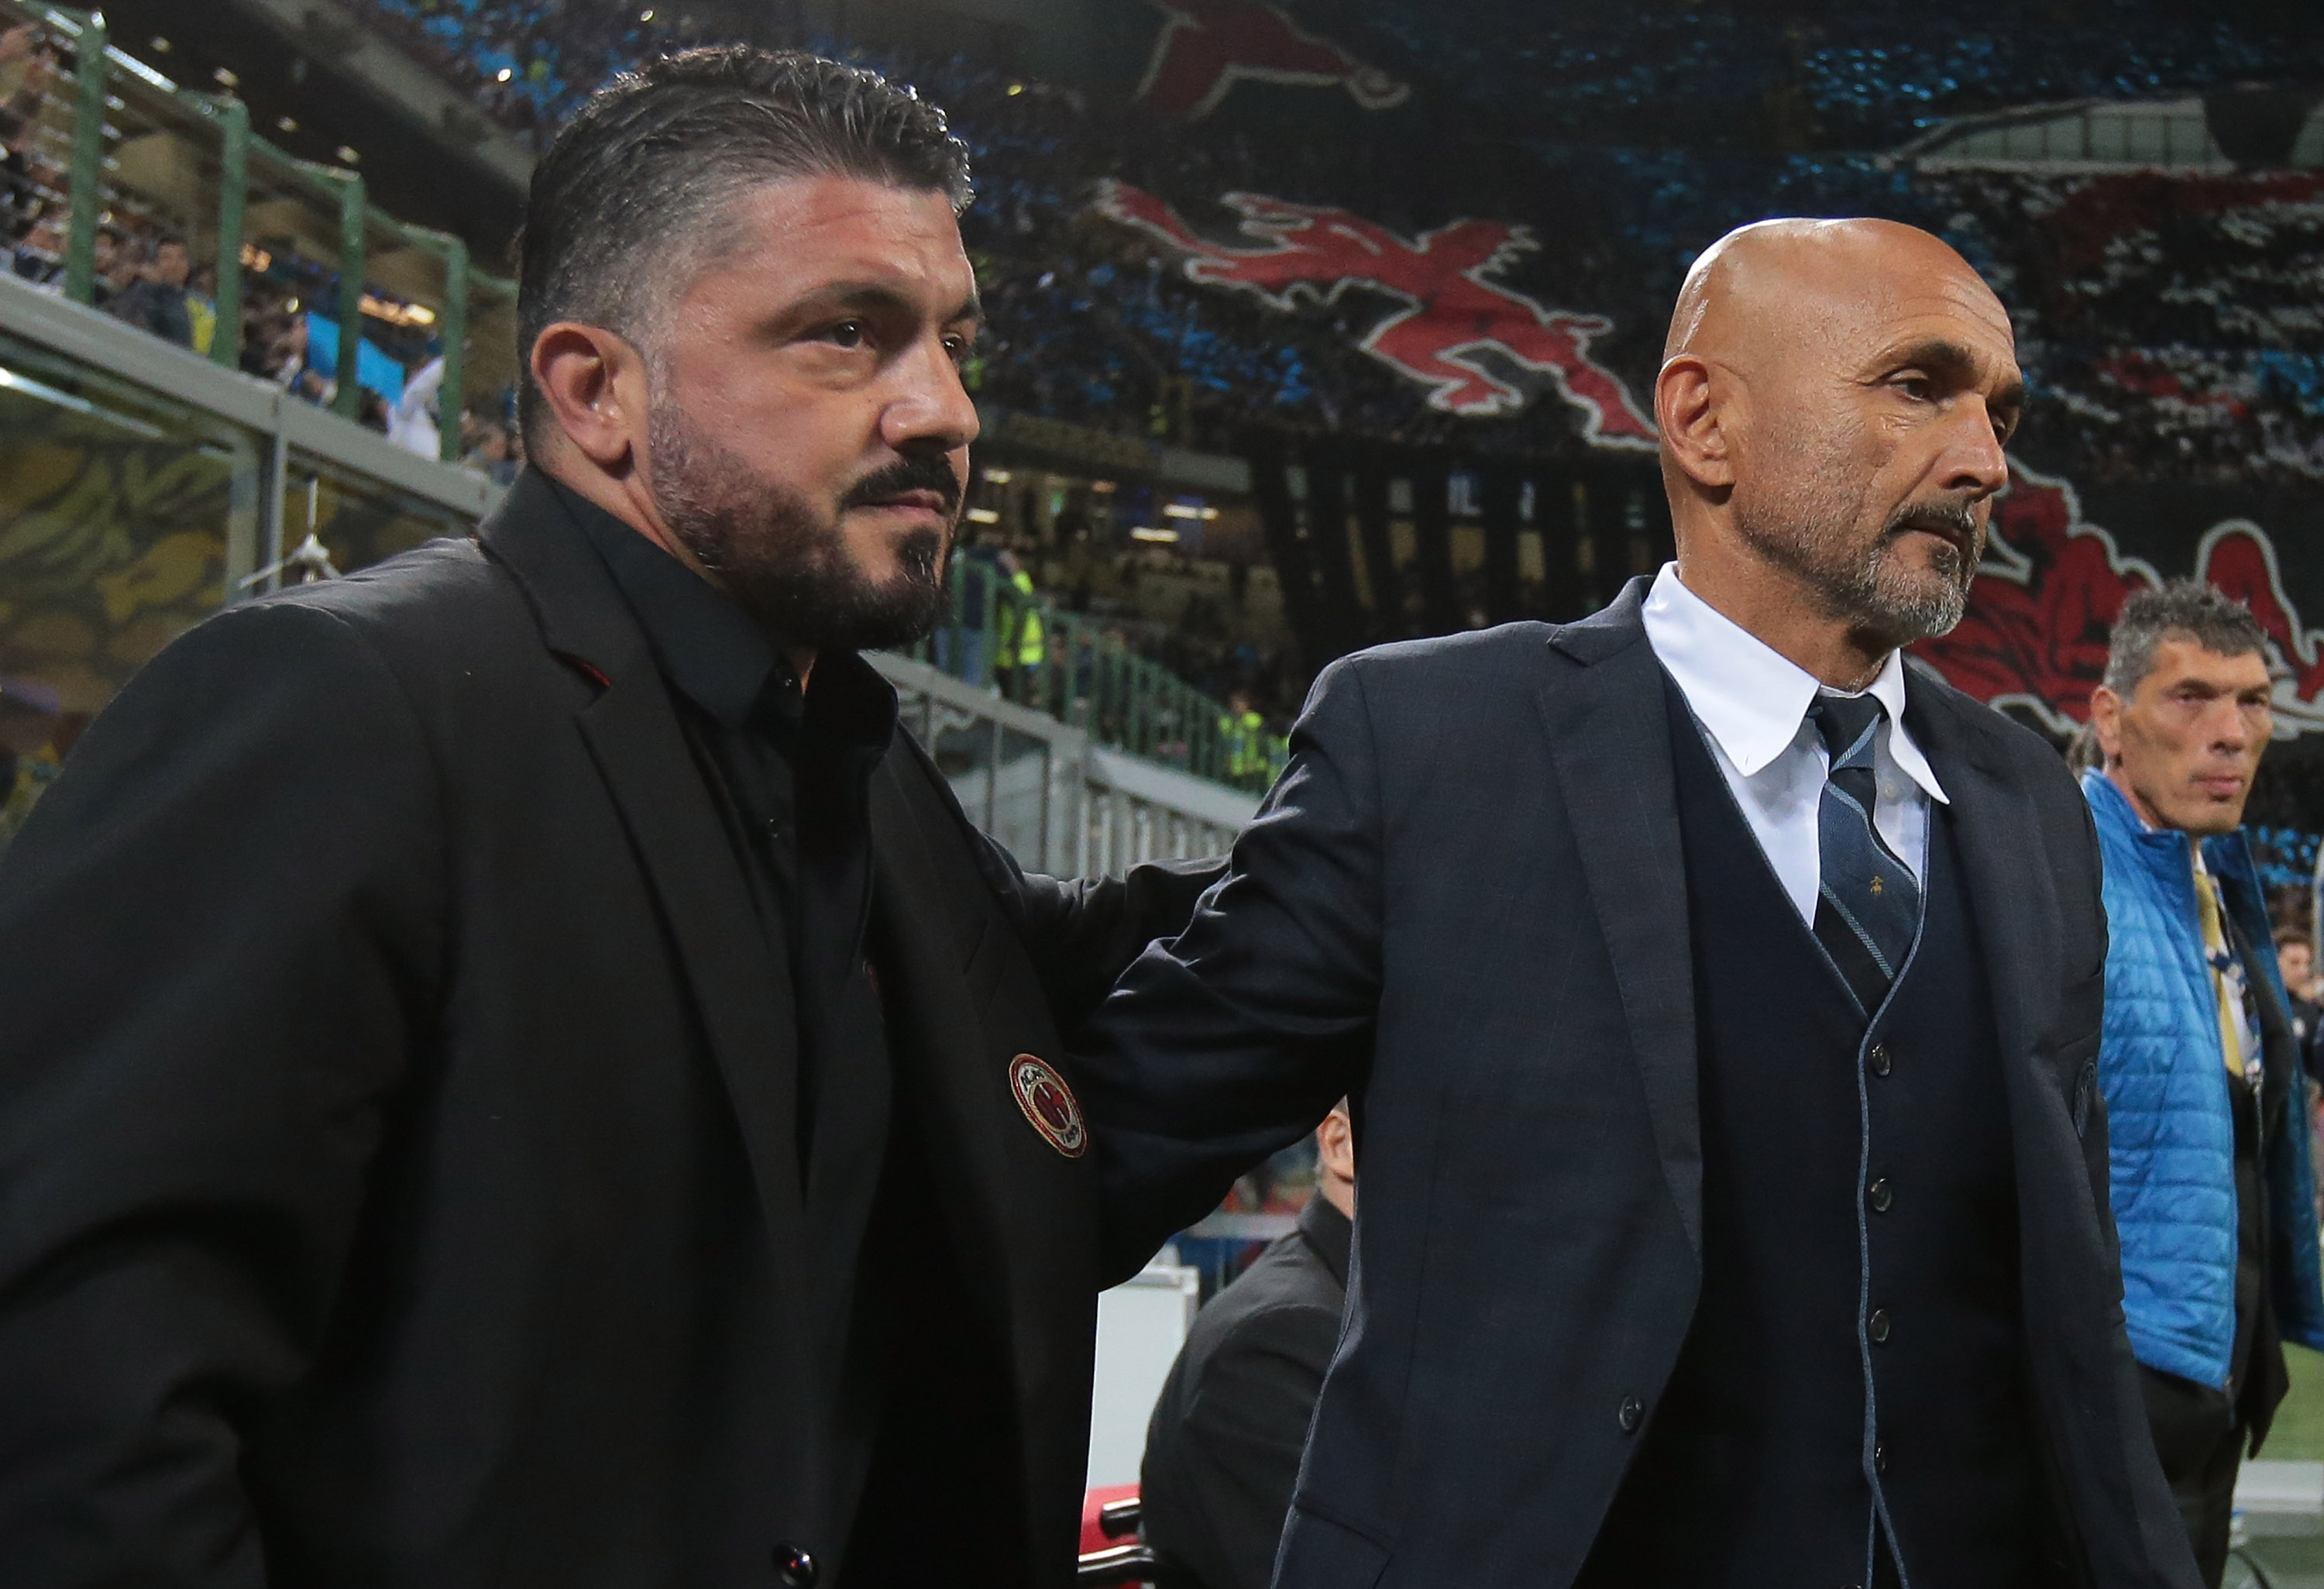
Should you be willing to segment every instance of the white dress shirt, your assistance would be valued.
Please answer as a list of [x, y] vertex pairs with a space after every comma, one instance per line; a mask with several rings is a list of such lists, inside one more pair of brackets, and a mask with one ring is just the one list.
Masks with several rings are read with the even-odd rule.
[[[1684, 697], [1717, 763], [1779, 882], [1805, 921], [1812, 923], [1820, 886], [1819, 812], [1830, 757], [1806, 712], [1818, 694], [1840, 695], [1708, 605], [1681, 582], [1674, 562], [1662, 568], [1642, 608], [1649, 644]], [[1934, 773], [1904, 726], [1905, 688], [1902, 653], [1892, 652], [1868, 690], [1887, 711], [1875, 742], [1876, 826], [1881, 839], [1925, 883], [1930, 800], [1950, 803]]]

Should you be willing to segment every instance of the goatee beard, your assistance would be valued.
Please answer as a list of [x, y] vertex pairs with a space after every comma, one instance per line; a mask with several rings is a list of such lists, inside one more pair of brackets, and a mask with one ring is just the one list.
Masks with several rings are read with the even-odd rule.
[[[1786, 522], [1772, 525], [1739, 513], [1736, 522], [1745, 540], [1765, 557], [1799, 577], [1816, 596], [1827, 614], [1896, 647], [1949, 633], [1962, 619], [1985, 538], [1969, 504], [1955, 500], [1908, 504], [1892, 514], [1877, 540], [1860, 552], [1851, 551], [1849, 525], [1837, 520], [1822, 522], [1781, 514]], [[1897, 558], [1897, 542], [1907, 531], [1924, 528], [1950, 530], [1960, 540], [1935, 550], [1926, 573], [1905, 570]]]
[[[738, 603], [787, 642], [822, 651], [858, 651], [902, 646], [928, 633], [944, 611], [946, 595], [942, 571], [949, 531], [913, 531], [896, 550], [900, 573], [881, 583], [866, 576], [852, 559], [837, 515], [820, 513], [803, 494], [764, 477], [736, 454], [698, 434], [676, 405], [656, 399], [648, 411], [654, 502], [669, 531]], [[841, 498], [840, 510], [904, 491], [922, 489], [941, 493], [949, 512], [956, 510], [960, 488], [949, 461], [940, 457], [914, 457], [887, 467], [859, 481]]]

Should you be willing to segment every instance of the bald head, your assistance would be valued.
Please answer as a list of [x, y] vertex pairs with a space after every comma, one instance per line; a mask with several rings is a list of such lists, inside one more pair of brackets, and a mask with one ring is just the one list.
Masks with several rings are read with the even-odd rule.
[[1896, 314], [1918, 293], [1940, 295], [2009, 336], [2009, 320], [1998, 300], [1959, 254], [1937, 236], [1915, 227], [1888, 220], [1779, 218], [1757, 222], [1734, 230], [1708, 248], [1692, 265], [1679, 295], [1665, 345], [1665, 359], [1685, 352], [1723, 360], [1840, 319]]
[[2024, 398], [2007, 311], [1957, 252], [1929, 233], [1891, 221], [1779, 219], [1738, 228], [1706, 251], [1689, 272], [1673, 315], [1656, 397], [1665, 473], [1680, 542], [1682, 573], [1721, 560], [1857, 627], [1868, 651], [1941, 631], [1957, 620], [1983, 543], [1991, 499], [2007, 480], [2002, 449]]

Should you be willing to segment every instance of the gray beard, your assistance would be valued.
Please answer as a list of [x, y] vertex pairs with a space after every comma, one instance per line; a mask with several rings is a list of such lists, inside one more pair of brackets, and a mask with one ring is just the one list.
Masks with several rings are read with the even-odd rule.
[[[1763, 558], [1799, 577], [1814, 593], [1826, 615], [1886, 640], [1895, 648], [1949, 633], [1962, 620], [1973, 572], [1956, 546], [1944, 545], [1932, 553], [1930, 575], [1906, 571], [1896, 553], [1896, 542], [1913, 520], [1934, 513], [1950, 515], [1950, 507], [1916, 503], [1897, 511], [1877, 540], [1859, 552], [1849, 548], [1849, 524], [1835, 514], [1790, 511], [1805, 503], [1780, 503], [1765, 515], [1738, 509], [1736, 524], [1744, 540]], [[1959, 521], [1974, 545], [1983, 543], [1964, 507]]]

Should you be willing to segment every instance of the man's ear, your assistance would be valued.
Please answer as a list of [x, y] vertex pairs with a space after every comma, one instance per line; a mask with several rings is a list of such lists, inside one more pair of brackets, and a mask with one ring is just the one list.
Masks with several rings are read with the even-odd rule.
[[2090, 720], [2102, 756], [2102, 767], [2110, 767], [2119, 761], [2124, 703], [2118, 694], [2107, 686], [2101, 685], [2093, 690], [2090, 699]]
[[603, 328], [563, 320], [544, 328], [530, 350], [530, 371], [564, 436], [604, 472], [621, 475], [642, 453], [647, 417], [647, 383], [643, 358], [626, 339]]
[[1666, 361], [1658, 375], [1655, 391], [1655, 417], [1665, 449], [1679, 469], [1700, 486], [1721, 491], [1734, 485], [1733, 439], [1727, 424], [1730, 382], [1720, 377], [1713, 365], [1697, 355], [1682, 353]]

